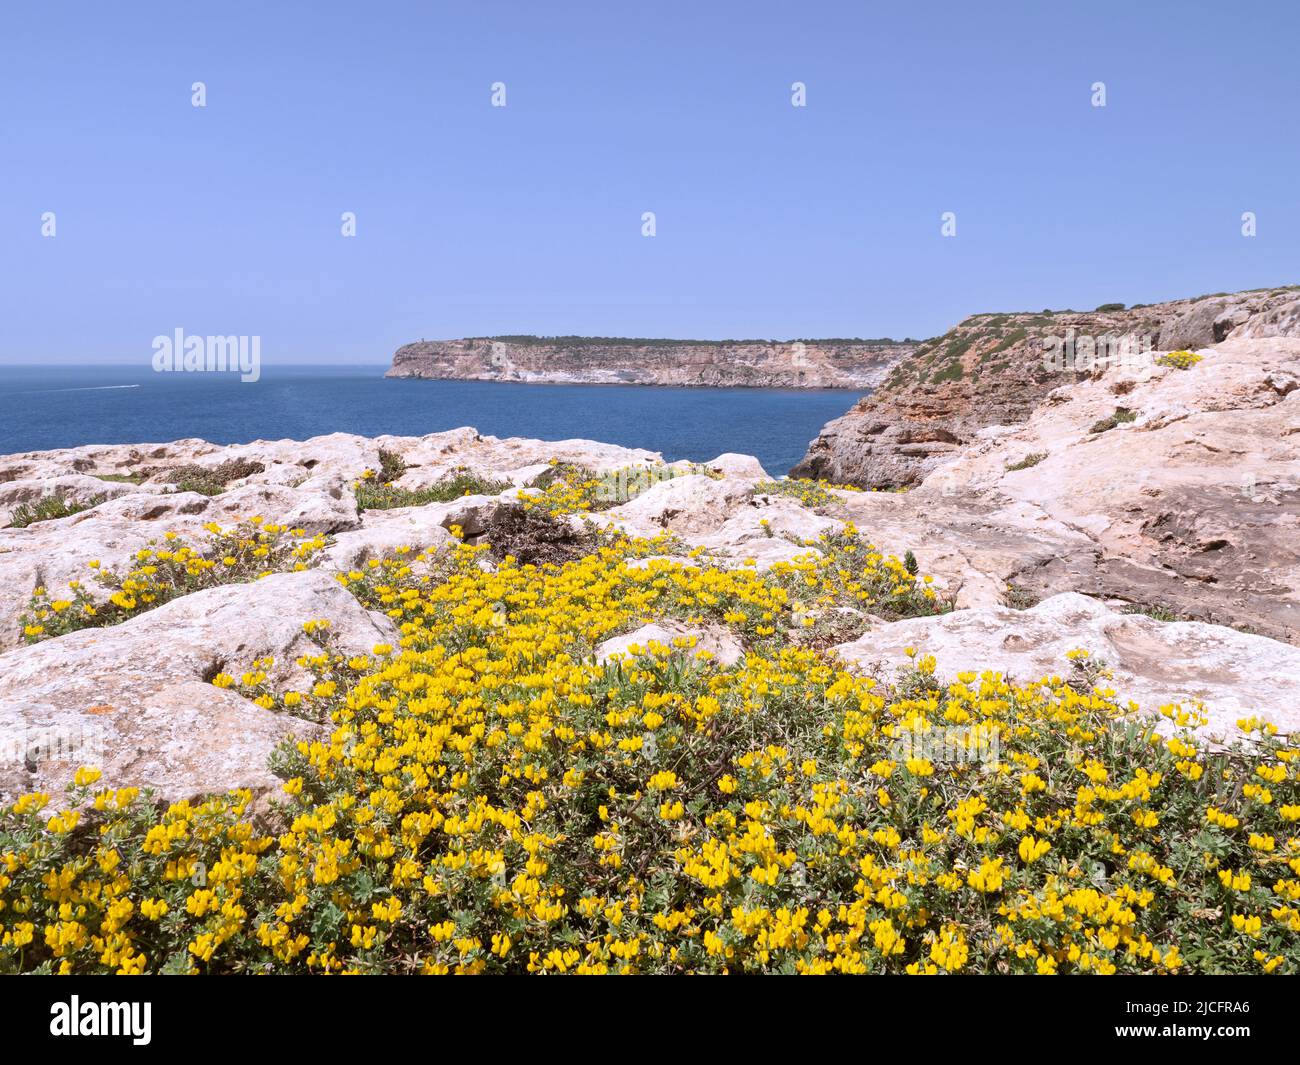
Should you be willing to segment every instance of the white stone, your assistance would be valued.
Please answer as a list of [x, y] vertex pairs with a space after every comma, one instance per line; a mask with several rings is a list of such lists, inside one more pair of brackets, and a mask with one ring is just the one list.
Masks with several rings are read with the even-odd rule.
[[716, 663], [724, 667], [733, 665], [744, 657], [744, 647], [728, 630], [719, 626], [693, 627], [671, 619], [644, 625], [631, 632], [608, 639], [596, 647], [596, 659], [601, 662], [630, 655], [629, 647], [637, 646], [643, 654], [648, 651], [651, 643], [674, 648], [676, 640], [694, 638], [696, 642], [689, 650], [683, 649], [684, 653], [693, 655], [701, 651], [709, 652]]
[[[336, 581], [321, 571], [272, 576], [256, 582], [216, 588], [186, 596], [116, 626], [86, 629], [0, 656], [0, 800], [34, 789], [60, 793], [79, 764], [95, 764], [104, 771], [104, 786], [149, 786], [165, 799], [179, 799], [243, 786], [264, 792], [278, 783], [267, 767], [268, 756], [284, 736], [321, 736], [323, 727], [264, 709], [230, 691], [205, 683], [222, 670], [238, 677], [260, 657], [275, 657], [270, 676], [276, 689], [307, 690], [312, 677], [294, 664], [297, 657], [321, 652], [302, 630], [303, 622], [327, 618], [335, 647], [347, 655], [370, 654], [377, 644], [394, 644], [398, 636], [390, 619], [368, 611]], [[85, 745], [51, 757], [39, 757], [30, 773], [20, 750], [60, 735]]]
[[1022, 612], [1003, 607], [983, 607], [888, 623], [834, 650], [845, 661], [867, 669], [883, 668], [889, 674], [909, 664], [906, 647], [936, 656], [936, 676], [949, 681], [960, 672], [992, 670], [1021, 683], [1052, 675], [1068, 677], [1072, 669], [1067, 653], [1080, 648], [1113, 670], [1115, 679], [1107, 682], [1124, 705], [1133, 700], [1144, 712], [1158, 712], [1162, 706], [1203, 704], [1209, 720], [1204, 732], [1213, 737], [1232, 739], [1237, 719], [1254, 716], [1274, 722], [1283, 731], [1300, 730], [1300, 649], [1264, 637], [1197, 622], [1160, 622], [1142, 615], [1117, 613], [1093, 598], [1065, 592]]

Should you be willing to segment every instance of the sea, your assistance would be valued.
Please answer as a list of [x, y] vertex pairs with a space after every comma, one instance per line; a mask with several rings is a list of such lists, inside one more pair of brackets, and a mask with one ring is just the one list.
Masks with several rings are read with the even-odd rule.
[[258, 439], [299, 439], [336, 432], [416, 436], [469, 425], [488, 435], [546, 439], [587, 438], [660, 452], [666, 460], [705, 461], [727, 451], [755, 455], [772, 476], [786, 475], [827, 421], [844, 414], [864, 391], [539, 384], [384, 378], [385, 365], [265, 367], [258, 382], [243, 382], [233, 373], [157, 373], [148, 366], [0, 366], [0, 455], [91, 444], [164, 442], [184, 438], [201, 438], [217, 444], [243, 443]]

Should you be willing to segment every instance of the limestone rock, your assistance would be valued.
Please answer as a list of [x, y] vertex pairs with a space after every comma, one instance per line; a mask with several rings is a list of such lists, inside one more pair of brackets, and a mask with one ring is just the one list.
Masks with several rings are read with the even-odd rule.
[[652, 486], [630, 501], [605, 512], [605, 517], [622, 523], [630, 529], [650, 533], [664, 529], [678, 533], [698, 533], [718, 528], [726, 521], [732, 507], [751, 494], [752, 484], [730, 478], [718, 480], [697, 474], [660, 482]]
[[1238, 323], [1239, 306], [1229, 296], [1199, 301], [1186, 311], [1164, 324], [1155, 347], [1162, 351], [1203, 348], [1223, 341]]
[[1070, 676], [1069, 650], [1082, 649], [1114, 671], [1114, 679], [1105, 683], [1144, 711], [1155, 712], [1168, 704], [1204, 704], [1209, 720], [1205, 730], [1209, 735], [1231, 739], [1237, 719], [1256, 715], [1277, 724], [1282, 731], [1300, 730], [1300, 649], [1258, 636], [1196, 622], [1160, 622], [1144, 616], [1120, 614], [1087, 596], [1070, 593], [1055, 596], [1026, 611], [990, 606], [888, 623], [835, 650], [844, 661], [866, 669], [882, 667], [888, 674], [909, 664], [905, 648], [936, 656], [938, 677], [950, 681], [958, 672], [993, 670], [1021, 683], [1052, 675]]
[[[1202, 361], [1186, 371], [1156, 365], [1134, 373], [1115, 367], [1056, 394], [1014, 433], [974, 444], [932, 474], [907, 497], [923, 508], [965, 495], [1002, 506], [993, 519], [1014, 529], [1052, 529], [1060, 546], [1054, 558], [1039, 551], [1004, 576], [1040, 597], [1069, 589], [1170, 611], [1181, 617], [1243, 627], [1290, 642], [1300, 642], [1300, 386], [1300, 339], [1232, 339], [1202, 352]], [[1133, 412], [1135, 420], [1096, 432], [1120, 406]], [[1028, 468], [1014, 469], [1030, 456], [1044, 456]]]
[[1149, 350], [1146, 361], [1159, 351], [1204, 346], [1226, 340], [1268, 337], [1300, 337], [1300, 290], [1290, 287], [1091, 312], [1061, 311], [972, 315], [942, 336], [926, 342], [898, 364], [876, 392], [860, 400], [847, 414], [827, 424], [791, 474], [869, 487], [914, 486], [988, 426], [1023, 424], [1053, 389], [1087, 379], [1092, 373], [1092, 359], [1075, 359], [1075, 369], [1051, 370], [1045, 365], [1045, 342], [1087, 340], [1091, 343], [1126, 339]]
[[724, 453], [709, 461], [702, 464], [706, 469], [721, 474], [727, 478], [742, 480], [763, 481], [768, 479], [768, 475], [758, 460], [751, 456], [732, 453]]
[[751, 559], [762, 569], [803, 556], [819, 554], [815, 547], [817, 540], [824, 534], [842, 529], [843, 522], [817, 514], [784, 496], [760, 496], [735, 509], [734, 514], [713, 531], [689, 538], [692, 545], [704, 547], [710, 559], [725, 564], [742, 564]]
[[404, 546], [417, 552], [431, 547], [436, 551], [450, 547], [454, 541], [449, 530], [454, 526], [459, 527], [464, 537], [470, 539], [480, 536], [499, 507], [511, 504], [502, 497], [471, 495], [444, 503], [429, 504], [424, 506], [368, 511], [363, 515], [358, 528], [336, 535], [325, 553], [327, 566], [340, 570], [352, 570], [368, 559], [383, 557]]
[[34, 789], [60, 794], [79, 764], [94, 764], [103, 770], [106, 786], [150, 786], [164, 799], [179, 799], [243, 786], [262, 792], [276, 785], [266, 759], [284, 736], [322, 736], [324, 728], [261, 708], [231, 692], [207, 684], [219, 671], [241, 674], [256, 659], [271, 655], [276, 661], [270, 675], [278, 687], [307, 686], [311, 678], [294, 664], [296, 657], [321, 651], [302, 631], [305, 620], [329, 619], [335, 645], [345, 654], [370, 654], [376, 644], [396, 642], [396, 633], [389, 619], [366, 611], [350, 593], [323, 572], [275, 575], [260, 581], [212, 589], [181, 598], [117, 626], [84, 630], [0, 655], [0, 749], [7, 754], [0, 764], [0, 801]]
[[81, 474], [71, 473], [41, 478], [26, 478], [0, 483], [0, 530], [8, 525], [17, 509], [25, 504], [31, 505], [48, 496], [59, 496], [71, 503], [86, 505], [98, 497], [111, 498], [134, 491], [134, 485], [104, 481]]
[[744, 648], [727, 629], [717, 626], [693, 627], [671, 619], [644, 625], [631, 632], [608, 639], [595, 648], [597, 661], [606, 662], [618, 656], [629, 656], [629, 647], [638, 646], [644, 654], [652, 643], [671, 648], [676, 640], [694, 638], [696, 642], [688, 653], [707, 652], [713, 656], [713, 661], [724, 667], [733, 665], [744, 657]]

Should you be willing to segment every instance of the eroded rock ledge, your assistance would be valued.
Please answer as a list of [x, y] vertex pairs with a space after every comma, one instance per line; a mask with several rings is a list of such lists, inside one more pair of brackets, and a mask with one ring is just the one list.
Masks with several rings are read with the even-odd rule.
[[[990, 313], [973, 315], [942, 336], [925, 342], [895, 366], [880, 387], [822, 430], [792, 474], [869, 487], [897, 487], [917, 484], [990, 426], [1022, 425], [1052, 390], [1090, 378], [1092, 357], [1084, 355], [1086, 344], [1129, 342], [1155, 353], [1187, 348], [1200, 349], [1231, 339], [1300, 337], [1300, 288], [1295, 286], [1132, 306], [1110, 305], [1092, 312]], [[1072, 344], [1073, 357], [1054, 369], [1045, 367], [1045, 343], [1054, 339]]]

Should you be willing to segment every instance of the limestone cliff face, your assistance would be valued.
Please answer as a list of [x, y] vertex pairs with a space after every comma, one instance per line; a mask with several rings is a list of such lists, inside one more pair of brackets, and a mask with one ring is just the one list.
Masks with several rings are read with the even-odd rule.
[[399, 347], [387, 376], [550, 383], [629, 384], [680, 386], [792, 388], [876, 388], [895, 364], [916, 349], [916, 343], [887, 341], [821, 340], [782, 342], [754, 341], [687, 341], [570, 337], [544, 338], [516, 337], [423, 341]]
[[1053, 389], [1090, 378], [1109, 365], [1149, 366], [1156, 352], [1203, 348], [1228, 339], [1300, 336], [1300, 287], [1292, 286], [1124, 308], [1120, 304], [1090, 312], [993, 313], [973, 315], [942, 336], [925, 342], [895, 366], [882, 385], [845, 415], [827, 424], [790, 475], [819, 478], [866, 487], [899, 487], [913, 485], [991, 427], [1023, 424]]

